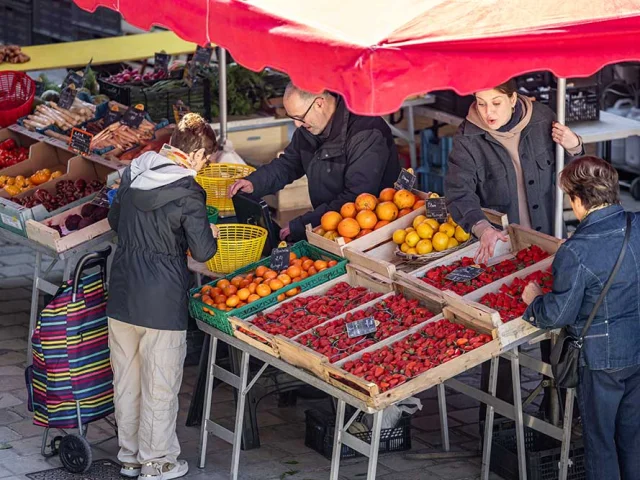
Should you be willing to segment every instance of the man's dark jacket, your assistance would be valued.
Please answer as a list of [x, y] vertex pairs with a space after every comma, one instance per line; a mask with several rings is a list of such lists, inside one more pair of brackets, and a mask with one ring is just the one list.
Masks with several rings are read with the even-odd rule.
[[310, 199], [314, 210], [290, 221], [290, 241], [297, 241], [305, 238], [305, 225], [319, 226], [321, 216], [328, 211], [339, 211], [343, 204], [354, 201], [359, 194], [367, 192], [377, 195], [384, 188], [393, 186], [401, 170], [394, 140], [389, 127], [381, 117], [368, 117], [356, 115], [349, 112], [342, 99], [338, 98], [337, 108], [331, 121], [323, 133], [315, 136], [302, 127], [296, 129], [291, 142], [280, 156], [247, 177], [254, 187], [254, 194], [260, 197], [275, 193], [302, 176], [307, 175]]

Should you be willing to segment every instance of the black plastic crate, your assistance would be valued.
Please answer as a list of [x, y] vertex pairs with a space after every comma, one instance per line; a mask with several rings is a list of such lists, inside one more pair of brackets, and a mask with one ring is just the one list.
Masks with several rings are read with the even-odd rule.
[[27, 46], [32, 44], [32, 10], [31, 1], [11, 0], [2, 0], [0, 3], [0, 34], [0, 42], [7, 44], [15, 44], [21, 46]]
[[466, 118], [471, 105], [475, 100], [474, 95], [461, 96], [450, 90], [446, 90], [442, 91], [437, 91], [431, 92], [435, 97], [435, 102], [429, 106], [446, 113], [462, 118]]
[[71, 22], [73, 4], [72, 0], [33, 0], [33, 31], [40, 35], [63, 41], [74, 41], [74, 30]]
[[101, 32], [105, 36], [116, 36], [122, 34], [121, 25], [121, 17], [119, 12], [103, 7], [99, 7], [92, 13], [80, 8], [76, 5], [73, 5], [72, 14], [72, 24], [86, 31]]
[[32, 45], [44, 45], [51, 44], [64, 43], [64, 41], [45, 35], [39, 34], [33, 31], [32, 36]]
[[74, 31], [73, 33], [75, 41], [79, 41], [92, 40], [104, 38], [111, 35], [103, 32], [74, 26]]
[[[311, 409], [305, 411], [306, 422], [305, 435], [305, 445], [321, 454], [326, 458], [331, 459], [333, 447], [335, 416], [327, 412], [320, 410]], [[396, 428], [382, 429], [379, 448], [380, 453], [411, 450], [411, 416], [403, 414]], [[350, 458], [362, 455], [344, 444], [343, 443], [340, 458]], [[372, 431], [355, 433], [354, 436], [366, 443], [371, 444]], [[362, 413], [358, 419], [360, 420]]]
[[[557, 480], [559, 476], [559, 465], [561, 454], [561, 442], [554, 439], [532, 429], [525, 427], [525, 447], [527, 458], [527, 479], [532, 480]], [[491, 470], [506, 480], [519, 480], [516, 434], [514, 423], [507, 420], [497, 420], [494, 426], [493, 439], [491, 454]], [[568, 480], [582, 480], [586, 478], [585, 465], [585, 456], [583, 444], [581, 440], [571, 442], [569, 457]]]
[[[567, 87], [566, 91], [565, 114], [565, 122], [595, 121], [599, 120], [600, 104], [600, 93], [598, 85], [580, 87]], [[550, 89], [549, 100], [551, 108], [555, 110], [557, 91], [556, 89]]]

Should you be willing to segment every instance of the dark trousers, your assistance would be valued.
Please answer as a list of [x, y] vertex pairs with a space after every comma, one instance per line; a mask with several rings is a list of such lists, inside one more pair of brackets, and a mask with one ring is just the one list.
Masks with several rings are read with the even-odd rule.
[[621, 369], [605, 370], [590, 370], [584, 367], [580, 369], [580, 383], [577, 390], [578, 401], [581, 409], [585, 450], [586, 480], [640, 480], [640, 365]]

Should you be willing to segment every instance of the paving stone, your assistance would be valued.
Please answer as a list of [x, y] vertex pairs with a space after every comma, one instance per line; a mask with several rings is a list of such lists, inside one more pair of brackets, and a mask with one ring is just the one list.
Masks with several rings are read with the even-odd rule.
[[455, 430], [458, 431], [462, 432], [467, 435], [474, 438], [480, 438], [480, 430], [479, 423], [474, 424], [466, 425], [460, 427], [456, 427]]
[[[410, 471], [419, 468], [424, 468], [435, 464], [435, 462], [430, 460], [413, 460], [405, 459], [403, 455], [404, 452], [397, 452], [393, 453], [381, 454], [379, 457], [379, 463], [393, 471], [400, 472]], [[412, 450], [417, 450], [413, 445], [412, 446]]]
[[479, 408], [469, 408], [471, 409], [460, 410], [449, 412], [448, 415], [449, 419], [453, 418], [463, 424], [471, 424], [479, 422]]
[[0, 376], [22, 375], [24, 374], [24, 370], [18, 367], [11, 365], [9, 366], [4, 366], [0, 367]]
[[[431, 431], [440, 430], [440, 420], [439, 415], [429, 415], [412, 419], [412, 427], [418, 428], [424, 431]], [[449, 415], [448, 420], [449, 427], [453, 427], [461, 425], [461, 423]]]
[[24, 326], [28, 326], [29, 322], [29, 316], [28, 312], [19, 312], [15, 313], [7, 314], [0, 315], [0, 328], [18, 325]]
[[3, 409], [19, 405], [23, 403], [20, 399], [9, 393], [2, 393], [2, 391], [8, 389], [3, 388], [0, 383], [0, 409]]
[[35, 265], [18, 264], [20, 265], [14, 265], [2, 267], [2, 274], [6, 277], [31, 276], [32, 278], [35, 270]]
[[480, 402], [474, 399], [462, 394], [457, 394], [455, 395], [448, 395], [446, 399], [447, 405], [453, 407], [453, 409], [460, 410], [470, 408], [478, 407], [480, 404]]
[[21, 439], [20, 435], [9, 428], [3, 425], [0, 429], [0, 443], [10, 443]]
[[462, 460], [452, 462], [442, 463], [425, 468], [423, 471], [426, 476], [422, 478], [428, 478], [427, 475], [433, 474], [448, 480], [460, 480], [468, 478], [468, 477], [475, 478], [481, 473], [479, 467]]
[[31, 300], [31, 292], [29, 289], [22, 287], [18, 288], [6, 288], [0, 289], [0, 301], [26, 299]]
[[13, 464], [7, 465], [6, 466], [12, 473], [20, 475], [38, 472], [61, 467], [62, 465], [58, 457], [56, 456], [45, 460], [39, 453], [24, 457], [24, 461]]
[[4, 479], [10, 476], [13, 476], [13, 473], [6, 468], [0, 463], [0, 479]]
[[5, 340], [4, 333], [8, 329], [4, 328], [2, 329], [3, 339], [0, 343], [0, 351], [6, 352], [7, 351], [18, 351], [22, 352], [26, 360], [27, 343], [26, 338], [16, 338], [9, 340]]
[[5, 255], [3, 250], [2, 260], [1, 260], [3, 264], [12, 266], [15, 265], [21, 265], [25, 264], [29, 265], [31, 264], [35, 264], [35, 253], [21, 253], [10, 255]]
[[14, 425], [24, 419], [20, 415], [8, 409], [0, 409], [0, 426], [5, 426], [10, 425], [10, 428], [15, 431]]
[[[420, 440], [428, 444], [429, 446], [438, 448], [442, 446], [442, 441], [440, 431], [422, 432], [415, 431], [415, 436]], [[449, 433], [449, 437], [450, 445], [457, 445], [468, 442], [472, 439], [464, 434], [455, 430], [450, 429]]]
[[21, 352], [17, 352], [13, 351], [13, 352], [0, 353], [0, 366], [15, 365], [19, 365], [23, 366], [25, 363], [25, 354]]
[[[14, 255], [28, 253], [33, 251], [29, 247], [21, 245], [13, 244], [2, 244], [2, 248], [0, 251], [3, 257], [10, 255]], [[32, 261], [35, 261], [35, 256], [32, 256]]]
[[19, 420], [15, 420], [9, 425], [9, 428], [19, 434], [23, 438], [31, 437], [43, 434], [43, 428], [38, 426], [34, 425], [32, 419], [24, 419], [15, 413], [8, 410], [6, 411], [12, 414]]
[[[32, 279], [25, 276], [13, 276], [15, 277], [4, 278], [0, 278], [0, 288], [5, 288], [28, 287], [32, 287], [33, 283]], [[30, 272], [31, 278], [33, 274], [33, 267]], [[4, 273], [4, 269], [4, 268], [0, 270]]]
[[29, 312], [31, 307], [30, 300], [20, 300], [0, 301], [0, 312], [7, 313], [5, 314], [24, 312]]
[[[357, 463], [349, 464], [345, 464], [341, 461], [339, 472], [340, 475], [350, 480], [366, 480], [367, 476], [368, 460], [367, 458], [359, 458]], [[392, 473], [393, 471], [378, 462], [376, 475], [376, 479]], [[404, 478], [404, 474], [402, 477], [397, 477], [398, 473], [395, 471], [396, 479]]]

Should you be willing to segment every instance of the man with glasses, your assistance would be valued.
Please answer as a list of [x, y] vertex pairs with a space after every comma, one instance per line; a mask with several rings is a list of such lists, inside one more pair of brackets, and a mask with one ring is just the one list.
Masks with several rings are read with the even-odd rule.
[[295, 241], [305, 239], [305, 225], [319, 226], [321, 216], [328, 211], [339, 211], [343, 204], [354, 200], [359, 194], [367, 192], [377, 195], [383, 188], [392, 187], [401, 170], [394, 140], [389, 127], [381, 117], [366, 117], [350, 113], [342, 99], [328, 92], [315, 94], [298, 89], [292, 84], [288, 84], [284, 97], [284, 108], [297, 127], [291, 142], [280, 156], [267, 165], [263, 166], [244, 179], [236, 181], [229, 189], [230, 197], [241, 191], [261, 197], [275, 193], [305, 175], [308, 179], [309, 193], [314, 210], [294, 219], [281, 229], [280, 238]]

